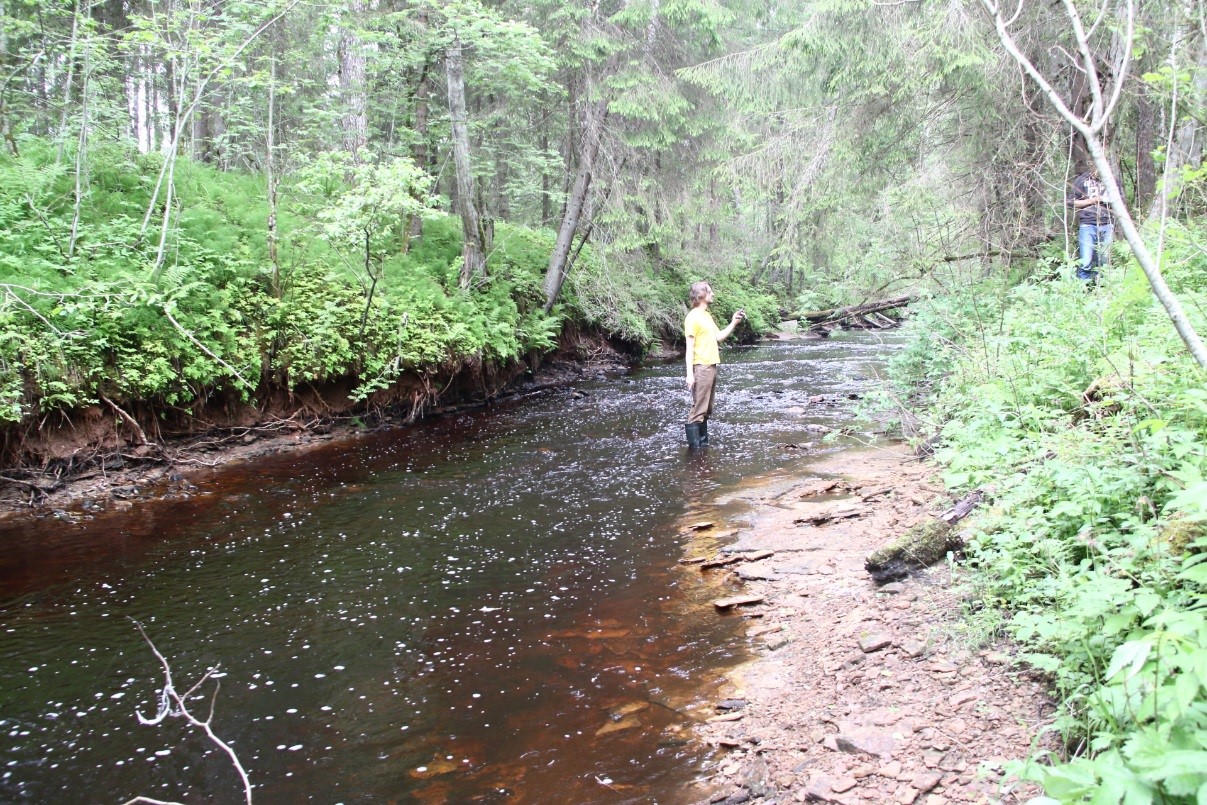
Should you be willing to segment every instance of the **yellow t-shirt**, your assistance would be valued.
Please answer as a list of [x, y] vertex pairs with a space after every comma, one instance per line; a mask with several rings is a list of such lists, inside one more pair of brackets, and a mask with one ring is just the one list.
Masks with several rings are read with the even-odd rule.
[[717, 337], [719, 330], [710, 314], [702, 306], [692, 309], [687, 315], [685, 321], [685, 336], [695, 338], [692, 365], [716, 365], [720, 363], [718, 341]]

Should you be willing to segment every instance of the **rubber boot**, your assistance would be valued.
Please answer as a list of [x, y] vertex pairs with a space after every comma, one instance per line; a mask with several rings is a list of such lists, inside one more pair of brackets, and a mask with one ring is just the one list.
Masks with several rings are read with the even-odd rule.
[[701, 423], [687, 423], [685, 426], [686, 437], [689, 449], [698, 449], [701, 445]]
[[701, 447], [708, 446], [709, 442], [708, 437], [707, 419], [698, 424], [700, 425], [699, 434], [700, 436], [699, 443]]

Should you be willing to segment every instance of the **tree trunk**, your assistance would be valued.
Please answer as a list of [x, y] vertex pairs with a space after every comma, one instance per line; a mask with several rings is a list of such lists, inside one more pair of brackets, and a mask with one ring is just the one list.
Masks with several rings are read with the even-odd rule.
[[485, 252], [478, 214], [474, 204], [475, 195], [470, 160], [462, 51], [459, 36], [454, 35], [454, 39], [446, 53], [446, 68], [456, 184], [455, 209], [463, 222], [463, 261], [460, 277], [460, 284], [463, 289], [468, 288], [474, 278], [483, 272], [485, 265]]
[[1144, 209], [1150, 207], [1154, 198], [1156, 189], [1156, 165], [1153, 156], [1157, 143], [1155, 119], [1156, 108], [1151, 100], [1147, 82], [1137, 81], [1138, 87], [1137, 100], [1136, 153], [1136, 171], [1134, 209]]
[[602, 138], [602, 132], [608, 113], [608, 102], [601, 99], [588, 105], [582, 151], [574, 186], [566, 201], [565, 210], [561, 223], [557, 240], [547, 270], [543, 286], [545, 297], [544, 311], [548, 313], [555, 304], [567, 274], [569, 253], [583, 212], [591, 183]]
[[[412, 159], [416, 166], [425, 172], [428, 168], [429, 156], [428, 138], [429, 134], [428, 120], [429, 116], [430, 76], [430, 63], [426, 61], [421, 68], [414, 95], [414, 109], [412, 127], [415, 134], [415, 142], [412, 148]], [[408, 237], [408, 247], [411, 239], [421, 237], [423, 229], [423, 217], [413, 214], [407, 227]], [[426, 12], [422, 12], [421, 19], [426, 22]]]
[[[344, 150], [353, 155], [353, 160], [357, 165], [361, 160], [361, 153], [367, 142], [366, 58], [360, 40], [347, 25], [342, 32], [338, 47], [339, 69], [339, 85], [344, 111], [341, 123]], [[350, 0], [348, 8], [351, 23], [358, 22], [366, 9], [365, 0]]]
[[[1156, 218], [1168, 213], [1182, 190], [1181, 170], [1186, 166], [1197, 166], [1202, 158], [1202, 139], [1199, 121], [1189, 114], [1178, 126], [1178, 108], [1172, 108], [1170, 116], [1172, 135], [1169, 141], [1161, 188], [1155, 195], [1149, 215]], [[1196, 33], [1191, 38], [1191, 45], [1194, 49], [1197, 68], [1194, 72], [1194, 80], [1191, 86], [1192, 97], [1178, 100], [1177, 107], [1198, 109], [1207, 95], [1207, 40]], [[1186, 62], [1176, 58], [1176, 53], [1170, 57], [1180, 69]]]

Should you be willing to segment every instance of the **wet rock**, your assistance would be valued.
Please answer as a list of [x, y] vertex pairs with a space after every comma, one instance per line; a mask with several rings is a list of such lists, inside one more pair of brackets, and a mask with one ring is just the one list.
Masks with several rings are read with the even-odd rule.
[[746, 699], [726, 699], [716, 703], [715, 708], [720, 711], [735, 711], [740, 710], [746, 707], [748, 703]]
[[626, 716], [648, 709], [650, 703], [646, 701], [635, 701], [612, 708], [609, 712], [609, 717], [617, 721]]
[[764, 596], [754, 595], [744, 595], [721, 599], [713, 600], [714, 607], [721, 610], [729, 609], [735, 607], [760, 603], [764, 600]]
[[744, 714], [740, 712], [733, 712], [712, 717], [707, 719], [707, 723], [714, 723], [731, 722], [741, 720], [744, 716]]
[[610, 721], [597, 730], [595, 734], [597, 737], [640, 727], [642, 722], [634, 716], [629, 716], [617, 721]]

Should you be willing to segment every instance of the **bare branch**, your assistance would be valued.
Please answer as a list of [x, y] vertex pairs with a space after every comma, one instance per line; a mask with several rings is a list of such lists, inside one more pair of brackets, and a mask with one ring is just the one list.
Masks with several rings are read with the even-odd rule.
[[[163, 668], [165, 683], [160, 693], [157, 716], [149, 720], [136, 710], [136, 716], [141, 724], [152, 726], [160, 724], [168, 717], [181, 717], [190, 725], [203, 731], [211, 742], [227, 754], [242, 783], [246, 805], [252, 805], [252, 786], [245, 770], [231, 746], [219, 738], [213, 731], [211, 725], [214, 713], [214, 704], [220, 684], [216, 684], [214, 694], [211, 700], [209, 717], [204, 721], [197, 719], [187, 708], [187, 700], [206, 680], [211, 679], [219, 666], [210, 667], [198, 682], [183, 696], [175, 690], [169, 662], [153, 643], [139, 622], [132, 619], [134, 624]], [[159, 801], [139, 796], [125, 804], [143, 802], [154, 803]]]

